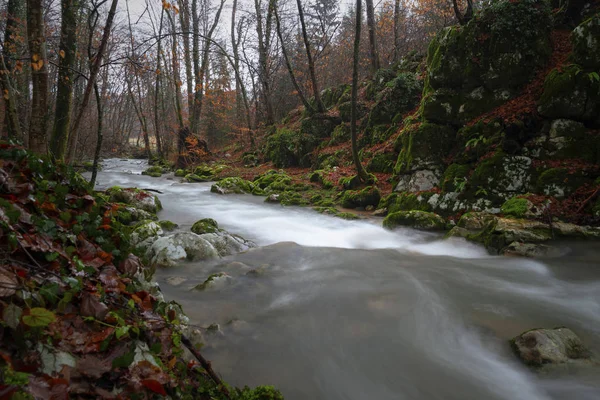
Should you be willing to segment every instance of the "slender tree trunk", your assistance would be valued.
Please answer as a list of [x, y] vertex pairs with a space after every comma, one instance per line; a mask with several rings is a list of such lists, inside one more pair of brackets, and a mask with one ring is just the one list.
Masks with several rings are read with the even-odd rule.
[[394, 42], [393, 61], [395, 62], [399, 61], [400, 55], [400, 0], [395, 0], [394, 5], [393, 27], [394, 31]]
[[43, 0], [27, 0], [27, 20], [28, 40], [31, 59], [32, 83], [32, 102], [29, 132], [29, 147], [32, 152], [43, 154], [47, 152], [48, 90], [48, 75], [44, 21], [43, 10]]
[[269, 79], [268, 60], [268, 46], [269, 38], [265, 34], [263, 27], [263, 23], [261, 5], [259, 0], [255, 0], [255, 5], [257, 21], [256, 26], [258, 38], [259, 65], [258, 78], [262, 87], [261, 93], [263, 100], [263, 104], [265, 108], [265, 121], [267, 125], [272, 125], [274, 122], [274, 115], [272, 103]]
[[62, 15], [58, 73], [56, 103], [54, 125], [50, 142], [50, 150], [54, 159], [63, 160], [66, 152], [72, 111], [73, 85], [73, 75], [72, 71], [75, 61], [77, 46], [77, 12], [79, 5], [78, 0], [61, 0]]
[[301, 88], [298, 83], [286, 49], [281, 27], [280, 19], [278, 9], [276, 9], [274, 15], [275, 13], [277, 35], [278, 35], [282, 52], [284, 59], [290, 78], [299, 98], [307, 111], [310, 113], [314, 113], [316, 111], [308, 101], [305, 96]]
[[94, 188], [97, 176], [99, 160], [103, 139], [103, 117], [102, 100], [100, 92], [97, 83], [94, 83], [94, 91], [96, 100], [97, 110], [97, 142], [95, 148], [92, 171], [90, 182], [91, 187]]
[[[192, 57], [190, 45], [190, 9], [188, 0], [178, 0], [180, 11], [179, 16], [183, 39], [183, 52], [186, 77], [187, 92], [188, 114], [192, 119], [193, 109], [194, 87], [194, 79], [192, 67]], [[195, 122], [192, 120], [189, 124], [193, 126]], [[193, 14], [191, 18], [197, 18]]]
[[118, 0], [112, 0], [111, 6], [108, 15], [100, 45], [98, 50], [95, 55], [90, 68], [90, 74], [84, 94], [82, 103], [70, 133], [68, 148], [68, 156], [67, 161], [72, 162], [76, 148], [79, 129], [86, 108], [89, 103], [91, 92], [95, 83], [108, 42], [118, 2]]
[[3, 51], [1, 55], [1, 63], [0, 67], [3, 72], [1, 76], [1, 85], [4, 93], [5, 105], [5, 117], [8, 137], [20, 139], [24, 138], [19, 119], [18, 108], [18, 101], [12, 77], [13, 75], [13, 66], [12, 59], [17, 59], [17, 45], [15, 38], [18, 33], [18, 24], [17, 20], [20, 14], [21, 8], [19, 4], [19, 0], [9, 0], [7, 6], [7, 15], [6, 24], [3, 47]]
[[203, 57], [196, 83], [196, 91], [194, 97], [193, 117], [192, 120], [194, 123], [191, 127], [192, 134], [199, 134], [199, 123], [202, 110], [204, 90], [204, 81], [207, 77], [207, 72], [209, 64], [210, 47], [212, 42], [212, 36], [219, 22], [220, 16], [226, 0], [221, 0], [220, 5], [215, 16], [215, 18], [211, 27], [205, 37], [203, 49]]
[[318, 112], [325, 112], [325, 107], [321, 99], [320, 94], [319, 88], [316, 76], [314, 62], [312, 57], [310, 44], [306, 28], [301, 0], [296, 0], [299, 15], [301, 26], [303, 39], [305, 47], [308, 63], [310, 77], [313, 89], [314, 99], [315, 97], [316, 107]]
[[157, 146], [157, 151], [160, 158], [164, 157], [160, 132], [160, 125], [161, 127], [159, 106], [161, 89], [161, 78], [163, 73], [161, 70], [162, 39], [162, 34], [164, 18], [164, 9], [161, 9], [161, 16], [159, 26], [158, 35], [156, 68], [154, 102], [154, 121], [155, 135]]
[[376, 27], [373, 0], [366, 0], [367, 22], [369, 37], [369, 43], [371, 62], [371, 68], [373, 73], [380, 69], [380, 62], [377, 43]]
[[369, 179], [360, 161], [358, 152], [357, 137], [357, 108], [358, 86], [358, 74], [360, 50], [360, 40], [362, 21], [362, 0], [357, 0], [356, 7], [356, 19], [355, 36], [353, 52], [353, 67], [352, 80], [351, 103], [351, 134], [352, 156], [357, 172], [357, 175], [360, 181], [365, 182]]
[[470, 21], [472, 19], [473, 15], [473, 4], [472, 0], [467, 0], [467, 8], [464, 14], [460, 11], [458, 4], [458, 0], [452, 0], [454, 12], [457, 19], [460, 25], [464, 25]]

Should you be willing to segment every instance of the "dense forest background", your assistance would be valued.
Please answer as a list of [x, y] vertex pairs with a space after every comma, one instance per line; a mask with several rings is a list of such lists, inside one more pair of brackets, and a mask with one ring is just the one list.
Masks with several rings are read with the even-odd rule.
[[[331, 0], [275, 1], [256, 0], [252, 2], [196, 0], [159, 1], [93, 0], [4, 0], [1, 5], [0, 30], [3, 34], [1, 60], [3, 96], [0, 100], [0, 116], [3, 137], [14, 137], [35, 151], [69, 161], [93, 158], [96, 148], [104, 155], [131, 154], [140, 148], [147, 155], [171, 158], [186, 144], [205, 138], [211, 149], [232, 141], [249, 144], [260, 127], [271, 125], [321, 89], [351, 82], [356, 3]], [[368, 0], [360, 49], [359, 79], [370, 77], [374, 71], [423, 54], [430, 39], [443, 27], [458, 22], [453, 5], [468, 11], [479, 4], [455, 4], [445, 0], [385, 1], [375, 4]], [[185, 126], [190, 128], [183, 139], [179, 133]]]

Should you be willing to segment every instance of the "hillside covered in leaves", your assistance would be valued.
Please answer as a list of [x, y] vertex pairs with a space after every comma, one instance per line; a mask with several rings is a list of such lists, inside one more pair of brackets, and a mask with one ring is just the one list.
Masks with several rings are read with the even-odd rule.
[[[117, 398], [126, 399], [176, 398], [187, 399], [281, 399], [281, 395], [271, 387], [238, 390], [228, 387], [216, 374], [183, 333], [187, 319], [178, 303], [165, 301], [158, 288], [149, 281], [151, 275], [137, 256], [131, 253], [128, 235], [136, 221], [131, 221], [132, 212], [122, 213], [125, 204], [109, 203], [103, 194], [91, 191], [86, 181], [70, 168], [31, 155], [20, 146], [2, 141], [0, 145], [0, 244], [2, 261], [0, 269], [0, 398], [13, 399]], [[137, 197], [153, 196], [138, 190]]]

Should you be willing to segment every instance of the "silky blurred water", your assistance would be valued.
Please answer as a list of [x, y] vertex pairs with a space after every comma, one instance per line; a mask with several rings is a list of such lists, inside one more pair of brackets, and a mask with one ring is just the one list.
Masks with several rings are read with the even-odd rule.
[[[568, 369], [552, 374], [533, 373], [517, 362], [506, 341], [522, 331], [538, 327], [569, 326], [598, 354], [600, 347], [600, 251], [596, 243], [564, 244], [571, 250], [562, 258], [539, 260], [488, 256], [484, 249], [461, 240], [444, 240], [439, 236], [407, 229], [390, 232], [381, 228], [379, 220], [347, 221], [317, 213], [309, 209], [266, 204], [262, 198], [248, 195], [220, 195], [209, 193], [210, 184], [188, 184], [170, 176], [154, 178], [139, 175], [147, 164], [134, 160], [107, 160], [98, 180], [99, 189], [115, 185], [157, 189], [164, 208], [159, 217], [178, 223], [184, 231], [200, 218], [215, 218], [223, 228], [255, 241], [260, 247], [248, 252], [209, 262], [186, 263], [176, 268], [158, 271], [156, 277], [166, 297], [180, 302], [195, 325], [220, 324], [222, 333], [207, 335], [204, 352], [227, 381], [237, 385], [273, 384], [282, 390], [287, 399], [507, 399], [600, 399], [600, 368]], [[196, 291], [191, 289], [213, 272], [225, 272], [233, 277], [232, 284], [218, 290]], [[182, 277], [187, 281], [177, 286], [169, 284], [171, 277]]]

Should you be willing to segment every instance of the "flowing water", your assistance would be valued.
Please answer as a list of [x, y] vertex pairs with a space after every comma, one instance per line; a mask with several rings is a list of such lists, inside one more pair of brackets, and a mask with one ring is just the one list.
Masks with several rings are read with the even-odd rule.
[[[511, 352], [507, 340], [530, 328], [566, 326], [574, 330], [595, 353], [600, 355], [600, 249], [597, 243], [567, 244], [565, 257], [541, 260], [488, 256], [484, 249], [460, 240], [443, 240], [438, 236], [410, 230], [385, 231], [378, 220], [347, 221], [319, 214], [309, 209], [284, 207], [263, 203], [262, 198], [248, 195], [222, 196], [210, 193], [210, 184], [180, 184], [178, 178], [150, 178], [139, 174], [147, 165], [140, 161], [108, 160], [99, 176], [98, 188], [115, 185], [158, 189], [164, 208], [159, 218], [174, 221], [185, 231], [199, 218], [215, 218], [223, 228], [255, 241], [260, 247], [245, 253], [210, 262], [185, 263], [176, 268], [158, 271], [156, 278], [167, 298], [180, 302], [195, 325], [220, 324], [222, 332], [207, 335], [204, 353], [228, 382], [238, 386], [272, 384], [280, 388], [287, 399], [357, 399], [473, 400], [488, 399], [568, 399], [585, 400], [600, 399], [600, 368], [572, 369], [543, 374], [533, 373], [522, 366]], [[212, 273], [224, 271], [234, 278], [232, 284], [220, 290], [189, 290]], [[177, 287], [169, 283], [174, 276], [188, 279]]]

